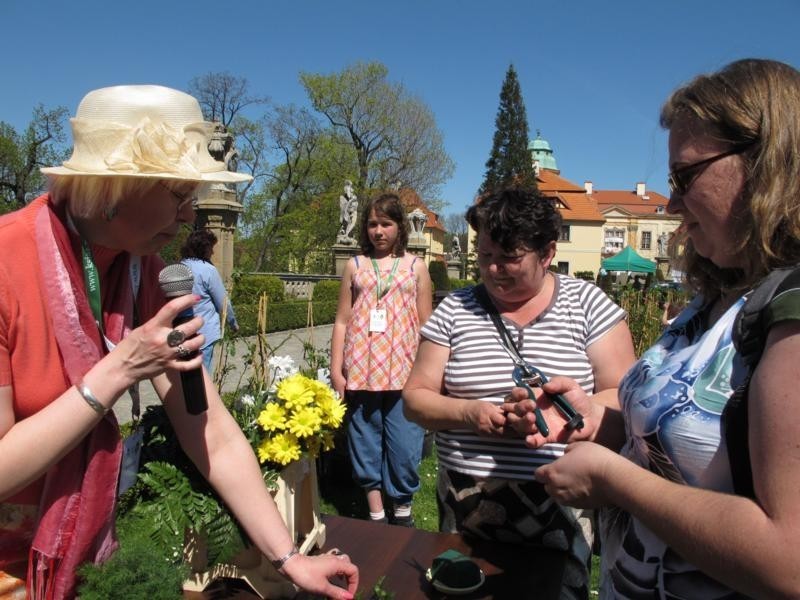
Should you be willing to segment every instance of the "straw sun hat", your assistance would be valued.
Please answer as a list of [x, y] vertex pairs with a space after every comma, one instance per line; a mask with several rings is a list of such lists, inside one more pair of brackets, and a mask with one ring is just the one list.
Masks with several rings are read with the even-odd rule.
[[204, 120], [199, 104], [195, 98], [178, 90], [155, 85], [127, 85], [102, 88], [89, 92], [79, 104], [76, 115], [71, 121], [74, 143], [72, 156], [59, 167], [41, 168], [44, 175], [65, 175], [120, 176], [230, 183], [252, 180], [249, 175], [227, 171], [224, 163], [214, 159], [208, 152], [208, 144], [214, 125]]

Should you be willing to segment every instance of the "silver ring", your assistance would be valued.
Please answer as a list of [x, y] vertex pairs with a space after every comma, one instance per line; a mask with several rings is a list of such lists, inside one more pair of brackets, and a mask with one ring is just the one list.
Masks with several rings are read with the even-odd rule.
[[177, 347], [181, 345], [186, 339], [186, 334], [177, 328], [170, 331], [167, 337], [167, 344], [171, 347]]
[[187, 350], [186, 348], [179, 344], [176, 349], [177, 354], [179, 359], [184, 359], [188, 358], [191, 354], [191, 351]]

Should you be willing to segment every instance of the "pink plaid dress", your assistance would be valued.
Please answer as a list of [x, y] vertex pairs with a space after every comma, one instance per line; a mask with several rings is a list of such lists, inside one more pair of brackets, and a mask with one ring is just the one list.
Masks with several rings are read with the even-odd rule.
[[[353, 294], [354, 300], [351, 317], [346, 330], [344, 346], [344, 366], [347, 376], [346, 389], [372, 391], [401, 390], [407, 380], [418, 346], [420, 328], [416, 302], [417, 288], [413, 265], [417, 258], [407, 254], [401, 258], [388, 291], [381, 300], [381, 308], [385, 308], [387, 313], [387, 328], [383, 333], [369, 332], [370, 310], [377, 306], [377, 278], [370, 260], [363, 256], [356, 258], [357, 269], [353, 276]], [[391, 271], [391, 265], [380, 273], [385, 284]]]

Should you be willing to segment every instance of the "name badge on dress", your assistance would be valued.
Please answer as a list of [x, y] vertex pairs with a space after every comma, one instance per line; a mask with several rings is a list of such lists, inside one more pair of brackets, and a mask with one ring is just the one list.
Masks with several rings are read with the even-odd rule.
[[387, 325], [387, 318], [386, 309], [379, 308], [373, 308], [370, 312], [369, 332], [381, 333], [386, 331]]

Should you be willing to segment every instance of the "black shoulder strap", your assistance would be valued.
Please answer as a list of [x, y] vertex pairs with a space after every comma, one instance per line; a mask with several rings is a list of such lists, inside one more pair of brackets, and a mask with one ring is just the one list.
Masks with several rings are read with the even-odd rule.
[[788, 267], [774, 270], [760, 282], [748, 297], [743, 308], [737, 316], [733, 329], [733, 343], [750, 371], [744, 383], [736, 389], [726, 405], [722, 417], [722, 425], [725, 436], [735, 493], [742, 496], [755, 498], [749, 451], [748, 427], [748, 395], [751, 376], [761, 357], [769, 330], [767, 312], [773, 299], [785, 291], [795, 288], [800, 288], [800, 267]]
[[526, 362], [521, 356], [514, 341], [503, 322], [499, 312], [487, 292], [483, 284], [478, 284], [472, 289], [475, 297], [483, 309], [488, 313], [500, 336], [502, 343], [509, 355], [517, 366], [526, 366]]
[[764, 309], [768, 307], [773, 298], [782, 291], [800, 284], [800, 267], [793, 266], [773, 270], [758, 284], [749, 296], [743, 308], [737, 316], [733, 329], [733, 343], [747, 365], [753, 370], [761, 357], [768, 332], [764, 315]]

